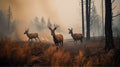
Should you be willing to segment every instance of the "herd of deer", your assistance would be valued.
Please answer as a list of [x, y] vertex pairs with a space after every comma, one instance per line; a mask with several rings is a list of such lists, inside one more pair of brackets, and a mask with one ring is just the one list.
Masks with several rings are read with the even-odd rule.
[[[60, 26], [54, 25], [54, 28], [53, 28], [50, 26], [48, 26], [48, 28], [51, 32], [52, 38], [53, 36], [53, 40], [56, 46], [63, 46], [63, 35], [61, 34], [55, 34], [55, 30]], [[68, 28], [69, 32], [69, 35], [70, 33], [75, 43], [78, 41], [81, 41], [82, 44], [83, 39], [83, 35], [80, 33], [73, 33], [73, 28]], [[38, 33], [29, 33], [29, 29], [25, 30], [24, 34], [26, 34], [29, 39], [27, 40], [29, 41], [33, 39], [37, 40], [37, 38], [40, 42], [39, 36], [38, 38]]]

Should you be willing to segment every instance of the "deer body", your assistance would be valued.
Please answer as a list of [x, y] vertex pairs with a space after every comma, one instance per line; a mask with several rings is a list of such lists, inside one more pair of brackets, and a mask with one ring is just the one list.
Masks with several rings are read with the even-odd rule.
[[58, 26], [55, 26], [54, 24], [54, 29], [52, 29], [49, 25], [48, 27], [51, 32], [51, 34], [53, 38], [53, 40], [56, 46], [61, 46], [59, 45], [63, 46], [63, 35], [61, 34], [55, 34], [55, 30], [56, 30]]
[[75, 43], [76, 42], [80, 40], [82, 43], [83, 39], [83, 35], [79, 33], [73, 33], [73, 29], [68, 29], [69, 31], [69, 35], [70, 33], [73, 39]]
[[55, 44], [59, 44], [63, 45], [63, 35], [59, 34], [58, 34], [54, 36], [53, 35], [53, 39]]
[[27, 30], [23, 33], [26, 34], [29, 39], [28, 41], [33, 39], [37, 40], [38, 39], [39, 41], [38, 33], [31, 33], [27, 32], [30, 30]]

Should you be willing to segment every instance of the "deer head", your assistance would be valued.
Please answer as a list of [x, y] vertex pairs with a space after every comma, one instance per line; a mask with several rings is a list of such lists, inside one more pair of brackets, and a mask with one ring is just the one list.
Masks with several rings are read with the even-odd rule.
[[29, 30], [28, 28], [27, 30], [25, 30], [24, 34], [28, 34]]
[[54, 28], [52, 30], [52, 26], [48, 26], [49, 30], [51, 31], [51, 35], [54, 36], [55, 35], [55, 31], [59, 26], [54, 24]]
[[73, 28], [69, 29], [71, 28], [68, 28], [69, 32], [69, 34], [72, 34], [73, 32]]

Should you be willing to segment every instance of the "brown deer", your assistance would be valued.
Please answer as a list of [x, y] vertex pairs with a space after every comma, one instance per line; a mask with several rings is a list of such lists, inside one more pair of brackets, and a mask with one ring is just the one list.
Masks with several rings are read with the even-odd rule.
[[70, 33], [73, 39], [75, 43], [76, 42], [80, 40], [82, 44], [83, 39], [83, 35], [80, 33], [73, 33], [73, 28], [69, 29], [71, 28], [68, 28], [69, 32], [69, 35]]
[[27, 40], [29, 41], [33, 39], [37, 40], [37, 38], [40, 42], [39, 36], [38, 38], [38, 33], [29, 33], [29, 29], [25, 30], [24, 34], [26, 34], [29, 39]]
[[48, 26], [48, 27], [51, 32], [51, 34], [53, 38], [53, 40], [56, 46], [61, 46], [59, 45], [63, 46], [63, 35], [61, 34], [55, 34], [55, 30], [60, 26], [54, 25], [54, 28], [52, 30], [51, 26]]

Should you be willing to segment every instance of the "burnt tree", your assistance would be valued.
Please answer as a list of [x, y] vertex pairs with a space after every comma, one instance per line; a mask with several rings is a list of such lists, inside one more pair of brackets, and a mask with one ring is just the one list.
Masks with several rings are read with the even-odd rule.
[[106, 8], [105, 13], [106, 13], [105, 16], [105, 36], [106, 40], [105, 44], [106, 42], [105, 46], [105, 50], [109, 51], [109, 50], [114, 48], [115, 47], [113, 42], [113, 38], [112, 27], [112, 7], [111, 0], [105, 0], [105, 10]]
[[84, 37], [84, 4], [83, 0], [81, 0], [81, 4], [82, 12], [82, 33]]
[[90, 40], [90, 16], [91, 4], [91, 0], [86, 0], [86, 39], [89, 40]]

